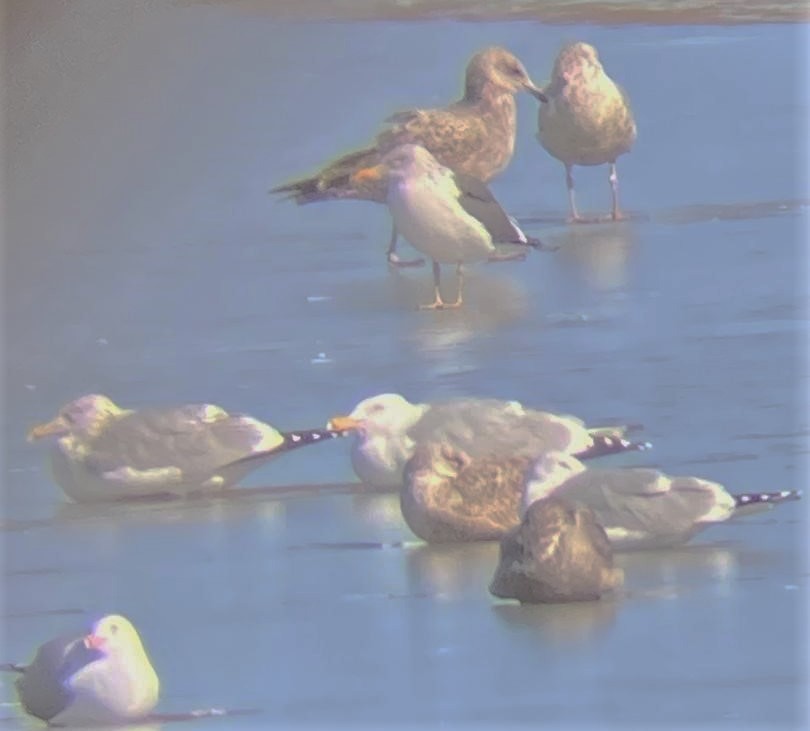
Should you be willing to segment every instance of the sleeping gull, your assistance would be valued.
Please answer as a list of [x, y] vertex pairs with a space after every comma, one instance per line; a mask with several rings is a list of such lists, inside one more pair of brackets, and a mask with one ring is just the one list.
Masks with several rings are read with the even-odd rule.
[[[384, 155], [379, 165], [359, 170], [351, 176], [351, 180], [388, 180], [387, 201], [395, 228], [418, 250], [430, 256], [433, 261], [434, 301], [420, 309], [456, 308], [462, 305], [463, 263], [484, 260], [518, 258], [514, 255], [499, 254], [495, 244], [514, 244], [539, 248], [539, 241], [528, 238], [500, 206], [486, 185], [473, 177], [454, 172], [440, 164], [428, 150], [418, 145], [406, 144], [396, 147]], [[444, 303], [440, 291], [440, 263], [457, 264], [458, 293], [455, 303]]]
[[471, 456], [513, 454], [535, 456], [544, 451], [561, 450], [586, 458], [630, 450], [646, 449], [650, 445], [631, 443], [624, 438], [625, 427], [589, 429], [578, 418], [525, 408], [518, 402], [492, 399], [462, 398], [431, 404], [413, 404], [399, 394], [389, 393], [371, 397], [360, 402], [348, 416], [334, 417], [329, 424], [330, 428], [341, 430], [356, 430], [351, 454], [353, 467], [358, 477], [367, 484], [398, 489], [403, 485], [403, 468], [418, 444], [429, 442], [444, 443], [464, 450]]
[[176, 407], [133, 410], [122, 409], [105, 396], [90, 394], [66, 404], [52, 421], [35, 427], [29, 432], [29, 440], [53, 436], [58, 438], [51, 457], [55, 480], [71, 499], [78, 501], [128, 498], [160, 494], [184, 495], [189, 493], [218, 491], [232, 486], [273, 456], [300, 447], [343, 435], [338, 431], [319, 429], [283, 432], [247, 415], [229, 414], [218, 406], [207, 404], [192, 404]]
[[553, 496], [591, 507], [615, 549], [657, 548], [678, 545], [686, 542], [697, 533], [710, 525], [785, 501], [799, 499], [800, 491], [787, 490], [778, 492], [731, 494], [720, 484], [696, 477], [672, 477], [652, 469], [614, 469], [586, 468], [579, 460], [569, 454], [550, 452], [539, 457], [529, 469], [525, 484], [524, 507], [536, 500]]
[[417, 446], [412, 457], [406, 462], [403, 473], [403, 484], [400, 494], [400, 505], [403, 518], [413, 533], [428, 543], [439, 543], [496, 540], [519, 524], [523, 494], [523, 481], [530, 461], [529, 457], [496, 458], [490, 457], [471, 458], [468, 453], [442, 442], [429, 442]]
[[49, 641], [40, 647], [31, 663], [26, 666], [11, 665], [4, 667], [20, 673], [16, 686], [21, 703], [28, 713], [53, 725], [77, 726], [125, 723], [145, 718], [158, 703], [159, 681], [136, 630], [125, 617], [110, 614], [96, 622], [90, 634], [62, 636]]
[[[378, 164], [382, 155], [402, 143], [415, 143], [426, 147], [440, 163], [456, 171], [487, 182], [506, 168], [513, 154], [516, 134], [516, 107], [514, 95], [524, 89], [542, 101], [544, 95], [531, 80], [523, 65], [511, 52], [499, 47], [489, 47], [476, 53], [467, 64], [464, 94], [460, 100], [442, 108], [407, 110], [387, 118], [388, 127], [380, 132], [371, 146], [342, 156], [311, 177], [302, 178], [274, 188], [271, 192], [288, 194], [300, 204], [329, 199], [349, 198], [385, 202], [386, 188], [383, 182], [370, 180], [361, 185], [350, 177], [360, 169]], [[397, 227], [394, 223], [387, 255], [389, 262], [395, 265], [406, 265], [421, 262], [402, 262], [396, 255]]]
[[573, 506], [558, 497], [535, 501], [526, 512], [521, 523], [501, 539], [500, 560], [489, 588], [490, 592], [497, 597], [518, 599], [521, 603], [548, 603], [597, 600], [605, 592], [621, 586], [624, 576], [622, 569], [614, 567], [612, 550], [604, 530], [596, 521], [594, 513], [585, 506]]
[[618, 180], [616, 170], [616, 158], [629, 151], [636, 138], [636, 128], [627, 94], [605, 72], [598, 58], [596, 49], [587, 43], [579, 42], [567, 45], [559, 54], [554, 65], [551, 83], [543, 89], [547, 100], [541, 102], [538, 114], [538, 139], [546, 150], [565, 165], [571, 221], [581, 221], [575, 202], [572, 169], [573, 165], [610, 165], [609, 179], [612, 193], [612, 218], [617, 221], [622, 217], [618, 202]]

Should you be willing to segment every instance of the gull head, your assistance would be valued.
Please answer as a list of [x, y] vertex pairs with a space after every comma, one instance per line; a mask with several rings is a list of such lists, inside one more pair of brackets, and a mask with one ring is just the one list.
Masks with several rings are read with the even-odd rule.
[[469, 62], [466, 70], [465, 87], [465, 98], [472, 101], [480, 99], [486, 96], [487, 89], [493, 87], [513, 94], [522, 91], [526, 91], [541, 101], [548, 101], [542, 90], [534, 84], [524, 66], [512, 53], [501, 47], [488, 47], [475, 54]]
[[338, 430], [355, 429], [362, 437], [373, 437], [380, 436], [395, 437], [403, 434], [420, 419], [428, 407], [424, 405], [413, 404], [399, 394], [387, 393], [365, 399], [358, 404], [348, 416], [336, 416], [329, 421], [328, 428]]
[[567, 45], [562, 49], [556, 59], [552, 74], [554, 82], [574, 84], [597, 77], [603, 73], [603, 69], [598, 57], [598, 53], [594, 46], [583, 42], [576, 42]]
[[29, 431], [28, 440], [32, 441], [52, 436], [59, 437], [74, 434], [79, 434], [90, 436], [99, 433], [108, 419], [118, 415], [123, 412], [112, 400], [105, 396], [97, 394], [90, 394], [78, 398], [63, 406], [55, 418], [48, 422], [35, 426]]
[[555, 490], [573, 476], [586, 470], [585, 466], [575, 457], [566, 453], [554, 451], [541, 454], [528, 468], [524, 487], [523, 504], [522, 509], [524, 513], [533, 502], [551, 496]]
[[102, 618], [95, 623], [90, 633], [84, 639], [85, 646], [99, 651], [107, 655], [122, 651], [126, 652], [132, 649], [144, 651], [140, 637], [131, 622], [121, 615], [109, 615]]

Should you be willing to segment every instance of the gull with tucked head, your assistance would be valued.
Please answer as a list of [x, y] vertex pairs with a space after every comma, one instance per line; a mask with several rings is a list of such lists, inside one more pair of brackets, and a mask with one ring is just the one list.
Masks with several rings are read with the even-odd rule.
[[529, 508], [520, 524], [501, 539], [499, 563], [489, 589], [492, 594], [501, 598], [516, 599], [523, 603], [552, 603], [597, 600], [604, 593], [622, 585], [624, 578], [623, 569], [614, 567], [612, 550], [604, 531], [597, 521], [592, 511], [586, 507], [572, 505], [558, 498], [550, 498], [534, 502]]
[[162, 494], [185, 495], [190, 493], [218, 491], [231, 487], [268, 460], [287, 451], [344, 435], [342, 431], [318, 429], [284, 432], [249, 416], [229, 413], [214, 404], [197, 404], [137, 410], [122, 409], [106, 396], [90, 393], [66, 404], [53, 420], [30, 429], [29, 441], [51, 437], [57, 440], [50, 457], [54, 477], [67, 496], [75, 501], [110, 500]]
[[[516, 107], [514, 95], [523, 90], [542, 100], [546, 98], [541, 90], [533, 83], [521, 62], [508, 50], [498, 47], [488, 47], [474, 54], [467, 65], [464, 92], [461, 99], [445, 107], [402, 111], [388, 118], [386, 127], [369, 147], [346, 154], [326, 166], [313, 176], [302, 178], [274, 188], [271, 192], [286, 194], [301, 204], [323, 200], [348, 198], [384, 202], [387, 194], [385, 180], [351, 178], [360, 169], [377, 165], [384, 154], [401, 144], [416, 144], [425, 147], [440, 163], [456, 172], [487, 182], [505, 169], [513, 156], [516, 133]], [[396, 223], [392, 229], [388, 252], [389, 263], [400, 266], [417, 263], [400, 260], [396, 253], [397, 229]]]

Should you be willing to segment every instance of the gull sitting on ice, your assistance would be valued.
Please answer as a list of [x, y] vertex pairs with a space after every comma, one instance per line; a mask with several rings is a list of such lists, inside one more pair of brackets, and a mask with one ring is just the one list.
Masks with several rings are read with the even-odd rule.
[[520, 524], [501, 539], [500, 559], [488, 591], [497, 597], [517, 599], [522, 603], [550, 603], [597, 600], [604, 593], [623, 585], [624, 571], [613, 564], [613, 552], [604, 530], [597, 522], [593, 512], [588, 507], [571, 505], [559, 498], [549, 498], [536, 501], [530, 505]]
[[128, 619], [118, 615], [109, 615], [96, 622], [90, 634], [62, 636], [49, 641], [40, 647], [31, 663], [26, 666], [12, 665], [2, 668], [20, 673], [16, 686], [21, 703], [28, 713], [53, 725], [64, 726], [86, 726], [104, 724], [120, 724], [144, 719], [156, 706], [159, 693], [159, 681], [137, 632]]
[[341, 431], [318, 429], [284, 432], [249, 416], [228, 413], [218, 406], [203, 404], [136, 410], [122, 409], [105, 396], [91, 393], [66, 404], [54, 419], [31, 429], [28, 440], [56, 437], [57, 441], [50, 456], [54, 477], [67, 496], [76, 501], [121, 499], [161, 494], [185, 495], [190, 493], [219, 491], [232, 486], [272, 457], [293, 449], [344, 435]]
[[[508, 50], [498, 47], [488, 47], [474, 54], [466, 68], [464, 93], [461, 99], [445, 107], [428, 109], [413, 109], [397, 113], [387, 119], [388, 125], [370, 146], [347, 154], [329, 164], [313, 176], [300, 179], [274, 188], [271, 192], [288, 194], [300, 204], [331, 199], [357, 199], [384, 202], [386, 198], [385, 181], [352, 179], [352, 174], [363, 168], [376, 165], [384, 154], [400, 144], [411, 143], [426, 147], [440, 163], [458, 172], [488, 182], [506, 168], [513, 155], [516, 135], [516, 93], [526, 91], [541, 100], [546, 99], [541, 90], [533, 83], [521, 62]], [[389, 263], [400, 266], [422, 263], [402, 261], [396, 254], [397, 227], [394, 223], [387, 255]]]
[[[512, 218], [507, 215], [484, 183], [475, 178], [454, 172], [440, 164], [428, 150], [418, 145], [406, 144], [397, 147], [386, 154], [378, 165], [357, 171], [351, 178], [356, 181], [387, 180], [387, 203], [396, 229], [418, 250], [429, 256], [433, 261], [434, 301], [420, 309], [456, 308], [462, 306], [463, 272], [462, 265], [468, 262], [522, 258], [523, 254], [499, 254], [497, 244], [511, 244], [540, 249], [540, 242], [527, 237]], [[440, 263], [456, 264], [458, 280], [458, 293], [455, 303], [443, 302], [440, 290]]]
[[588, 468], [572, 455], [558, 452], [549, 452], [540, 456], [528, 470], [524, 490], [524, 508], [541, 499], [558, 496], [569, 502], [589, 507], [605, 530], [613, 548], [619, 550], [668, 547], [683, 544], [708, 526], [786, 501], [799, 499], [801, 492], [792, 490], [773, 492], [731, 494], [720, 484], [696, 477], [671, 477], [655, 469], [628, 468], [622, 469]]
[[353, 467], [358, 477], [367, 484], [397, 489], [403, 485], [403, 468], [419, 444], [440, 443], [463, 450], [472, 457], [488, 455], [514, 455], [535, 456], [547, 451], [561, 451], [587, 458], [631, 450], [648, 449], [649, 443], [633, 443], [624, 438], [626, 427], [588, 428], [576, 417], [524, 408], [519, 402], [492, 399], [460, 398], [443, 402], [414, 404], [399, 394], [387, 393], [368, 398], [360, 402], [348, 416], [336, 416], [329, 423], [329, 427], [342, 431], [356, 431], [351, 454]]

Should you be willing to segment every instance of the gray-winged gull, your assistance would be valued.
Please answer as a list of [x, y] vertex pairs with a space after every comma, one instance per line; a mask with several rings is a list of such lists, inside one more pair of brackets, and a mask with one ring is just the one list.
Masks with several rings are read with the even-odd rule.
[[497, 597], [516, 599], [523, 603], [548, 603], [597, 600], [606, 592], [621, 586], [624, 576], [622, 569], [614, 567], [612, 550], [604, 530], [596, 521], [594, 514], [588, 507], [571, 505], [557, 497], [536, 501], [528, 508], [521, 523], [501, 539], [500, 559], [488, 591]]
[[657, 470], [636, 468], [619, 469], [587, 468], [577, 459], [569, 454], [550, 452], [539, 457], [528, 470], [525, 484], [524, 505], [528, 506], [536, 500], [553, 496], [591, 507], [615, 549], [657, 548], [682, 544], [711, 524], [725, 521], [753, 510], [800, 498], [801, 492], [791, 490], [772, 492], [731, 494], [720, 484], [696, 477], [671, 477]]
[[137, 410], [122, 409], [105, 396], [91, 393], [65, 405], [53, 420], [35, 427], [29, 433], [30, 440], [52, 436], [57, 438], [51, 457], [54, 477], [66, 494], [75, 501], [118, 499], [169, 493], [177, 495], [223, 490], [235, 484], [270, 458], [292, 449], [342, 436], [340, 431], [319, 429], [282, 432], [250, 416], [229, 413], [214, 404], [198, 404]]
[[649, 448], [647, 443], [632, 443], [624, 438], [625, 427], [588, 428], [576, 417], [524, 408], [519, 402], [493, 399], [463, 398], [434, 403], [412, 403], [399, 394], [387, 393], [368, 398], [360, 402], [348, 416], [333, 417], [328, 426], [340, 430], [356, 430], [351, 453], [352, 463], [357, 476], [366, 484], [399, 489], [403, 483], [403, 467], [419, 444], [433, 442], [443, 443], [465, 451], [472, 457], [488, 455], [515, 455], [536, 456], [542, 452], [556, 450], [570, 452], [586, 458], [624, 451]]
[[[378, 164], [383, 154], [400, 144], [413, 143], [427, 148], [439, 162], [455, 171], [487, 182], [505, 169], [513, 155], [516, 133], [516, 108], [514, 94], [525, 90], [542, 100], [544, 96], [531, 80], [522, 63], [508, 50], [498, 47], [489, 47], [476, 53], [467, 65], [463, 98], [446, 107], [403, 111], [387, 118], [388, 127], [380, 132], [371, 146], [340, 157], [315, 174], [274, 188], [271, 192], [288, 194], [300, 204], [323, 200], [347, 198], [384, 202], [386, 198], [386, 187], [383, 182], [370, 180], [361, 185], [351, 179], [352, 174], [361, 169]], [[390, 263], [403, 265], [415, 262], [402, 262], [396, 255], [397, 228], [394, 224], [387, 254]]]
[[617, 220], [622, 217], [618, 201], [618, 180], [616, 170], [616, 158], [630, 150], [636, 138], [636, 128], [628, 96], [605, 72], [599, 60], [596, 49], [587, 43], [577, 42], [565, 46], [556, 59], [551, 81], [544, 89], [546, 100], [541, 102], [538, 114], [538, 139], [546, 150], [565, 165], [571, 220], [576, 221], [582, 220], [576, 208], [572, 170], [573, 165], [590, 166], [608, 163], [610, 167], [609, 179], [612, 195], [612, 219]]
[[[501, 207], [486, 185], [473, 177], [454, 172], [440, 164], [427, 149], [418, 145], [407, 144], [396, 147], [384, 155], [378, 165], [360, 170], [352, 175], [353, 180], [388, 180], [387, 202], [395, 228], [418, 250], [429, 256], [433, 261], [434, 301], [419, 309], [439, 309], [462, 306], [463, 264], [482, 260], [516, 258], [515, 254], [499, 254], [497, 244], [513, 244], [539, 249], [540, 241], [529, 239]], [[458, 280], [458, 293], [455, 303], [444, 303], [440, 291], [440, 263], [456, 264]]]
[[145, 651], [137, 631], [127, 619], [118, 615], [109, 615], [96, 622], [90, 634], [61, 636], [42, 644], [29, 666], [5, 666], [19, 673], [16, 686], [21, 703], [28, 713], [53, 725], [76, 726], [125, 723], [145, 718], [157, 704], [159, 692], [159, 680]]

